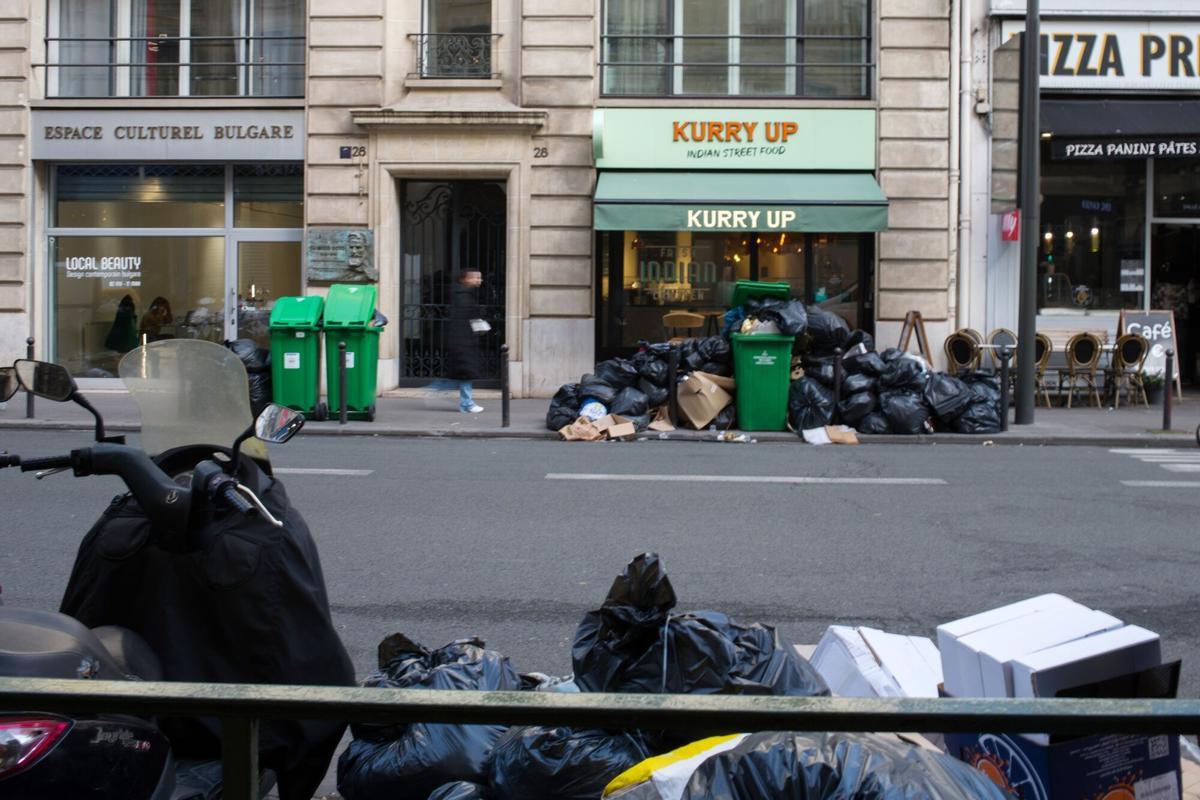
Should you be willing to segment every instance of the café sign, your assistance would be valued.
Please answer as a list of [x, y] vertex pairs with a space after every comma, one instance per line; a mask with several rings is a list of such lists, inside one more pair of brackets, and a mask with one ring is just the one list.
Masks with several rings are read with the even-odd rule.
[[603, 108], [595, 110], [593, 124], [593, 147], [596, 166], [601, 169], [842, 170], [867, 172], [875, 170], [876, 134], [876, 113], [873, 109], [657, 108]]
[[1052, 157], [1056, 160], [1072, 161], [1097, 160], [1144, 159], [1150, 157], [1194, 157], [1200, 154], [1200, 135], [1179, 137], [1140, 137], [1118, 140], [1052, 140]]
[[37, 109], [32, 114], [32, 154], [34, 159], [103, 161], [110, 160], [222, 160], [304, 160], [304, 116], [302, 110], [221, 110], [217, 109], [127, 110], [93, 109]]

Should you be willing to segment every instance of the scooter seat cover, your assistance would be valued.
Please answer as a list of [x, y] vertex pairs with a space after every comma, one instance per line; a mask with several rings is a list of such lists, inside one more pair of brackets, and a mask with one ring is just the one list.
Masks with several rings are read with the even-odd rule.
[[109, 653], [96, 634], [77, 620], [63, 614], [25, 608], [0, 607], [0, 675], [7, 677], [31, 677], [65, 679], [80, 678], [106, 680], [122, 680], [127, 677], [120, 665]]

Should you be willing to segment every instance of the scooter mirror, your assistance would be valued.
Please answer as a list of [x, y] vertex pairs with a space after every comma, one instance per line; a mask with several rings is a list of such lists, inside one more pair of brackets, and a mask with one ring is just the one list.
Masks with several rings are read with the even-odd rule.
[[255, 438], [271, 443], [282, 444], [294, 436], [304, 426], [305, 418], [302, 413], [278, 404], [270, 404], [264, 408], [257, 418], [255, 425]]
[[34, 395], [58, 402], [64, 402], [72, 399], [77, 390], [77, 386], [66, 368], [52, 363], [22, 359], [14, 362], [14, 369], [21, 386]]
[[4, 402], [11, 398], [19, 388], [19, 384], [13, 367], [2, 367], [0, 370], [0, 402]]

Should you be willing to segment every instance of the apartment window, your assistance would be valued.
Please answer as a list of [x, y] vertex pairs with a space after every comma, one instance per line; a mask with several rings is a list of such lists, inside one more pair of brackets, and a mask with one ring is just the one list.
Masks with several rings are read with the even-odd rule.
[[424, 78], [487, 78], [493, 76], [492, 61], [493, 42], [496, 37], [492, 32], [491, 5], [490, 0], [425, 0], [423, 31], [417, 38], [417, 74]]
[[782, 96], [868, 98], [871, 77], [870, 0], [605, 0], [602, 45], [603, 94], [614, 96]]
[[303, 0], [48, 0], [47, 87], [51, 97], [252, 96], [279, 97], [303, 96], [304, 86], [305, 14]]

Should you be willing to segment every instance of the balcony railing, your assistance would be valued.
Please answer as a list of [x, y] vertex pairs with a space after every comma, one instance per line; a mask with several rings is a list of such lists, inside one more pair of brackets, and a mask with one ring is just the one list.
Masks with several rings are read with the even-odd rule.
[[409, 35], [414, 41], [416, 56], [415, 76], [422, 78], [449, 79], [485, 79], [499, 77], [493, 70], [493, 58], [494, 44], [501, 34], [438, 34], [428, 33]]
[[47, 62], [33, 64], [34, 70], [44, 70], [47, 97], [128, 97], [179, 96], [216, 97], [299, 97], [304, 95], [305, 37], [284, 35], [160, 37], [51, 37], [46, 39]]

